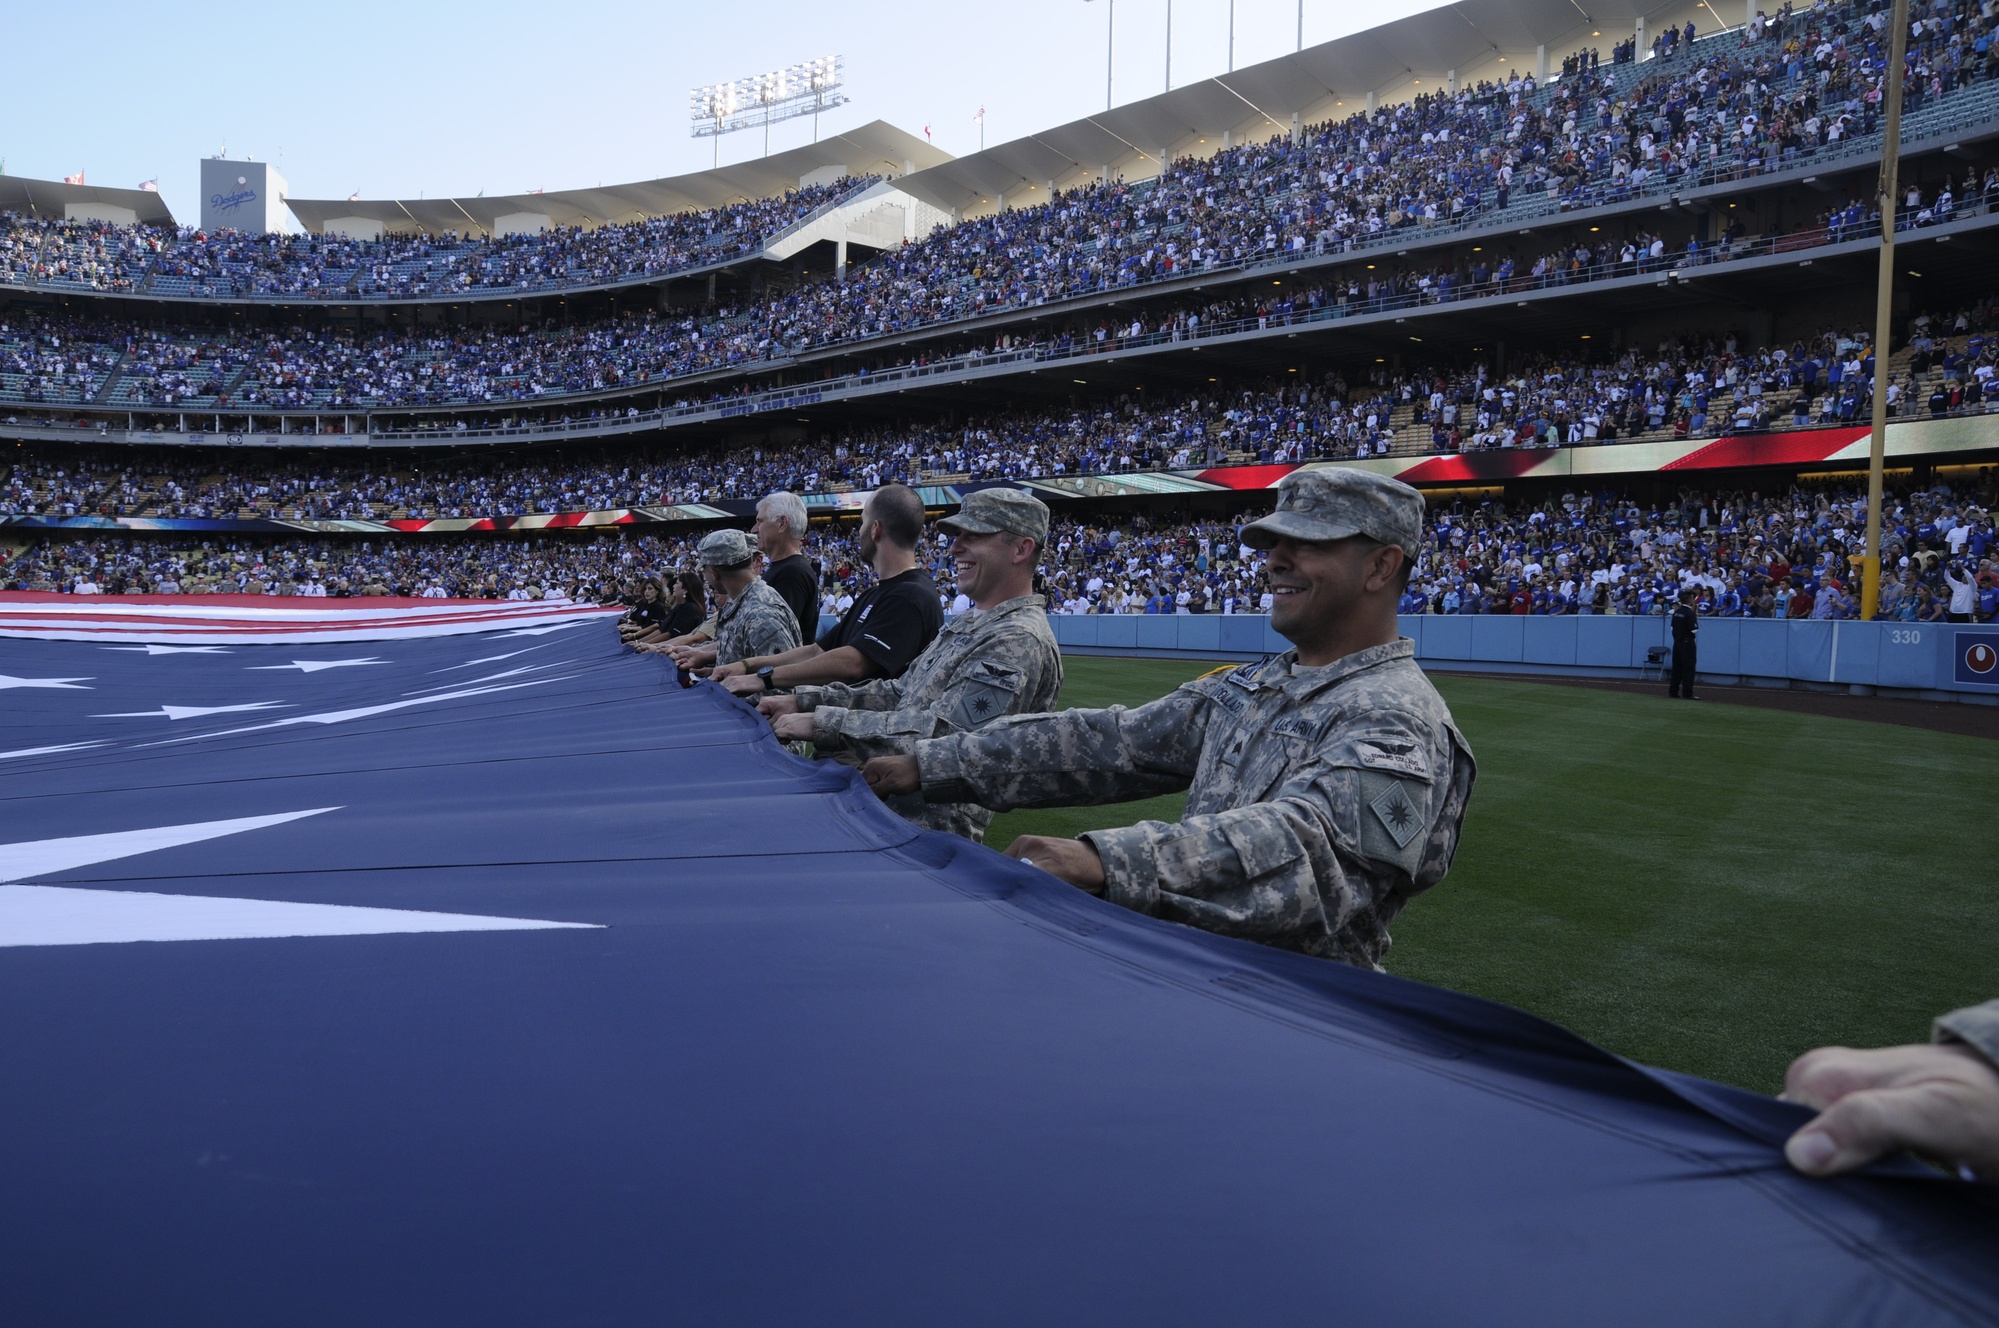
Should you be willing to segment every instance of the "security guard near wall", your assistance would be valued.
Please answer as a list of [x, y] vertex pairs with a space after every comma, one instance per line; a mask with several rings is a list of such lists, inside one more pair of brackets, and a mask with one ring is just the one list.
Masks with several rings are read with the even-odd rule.
[[1695, 603], [1697, 592], [1692, 586], [1681, 591], [1670, 615], [1671, 646], [1669, 697], [1694, 699], [1694, 686], [1697, 663], [1697, 634], [1699, 630], [1699, 619]]
[[[1063, 680], [1060, 650], [1047, 619], [1044, 596], [1033, 593], [1035, 567], [1048, 535], [1049, 513], [1042, 501], [1019, 489], [997, 487], [967, 494], [959, 512], [937, 524], [954, 537], [951, 548], [957, 587], [971, 599], [974, 608], [948, 622], [900, 678], [801, 686], [788, 696], [767, 697], [758, 704], [781, 738], [812, 741], [816, 753], [854, 761], [910, 751], [917, 741], [980, 728], [1007, 715], [1043, 711], [1056, 703]], [[923, 826], [981, 841], [994, 813], [972, 802], [932, 803], [907, 793], [887, 799], [896, 812]]]
[[1449, 867], [1476, 772], [1471, 752], [1397, 627], [1396, 606], [1419, 554], [1424, 506], [1420, 493], [1398, 481], [1348, 468], [1296, 472], [1281, 482], [1276, 512], [1241, 529], [1243, 543], [1267, 550], [1273, 628], [1295, 646], [1260, 663], [1204, 676], [1147, 705], [1015, 717], [973, 732], [916, 743], [914, 754], [872, 759], [863, 773], [882, 796], [917, 792], [930, 802], [976, 802], [990, 809], [1107, 803], [1189, 789], [1184, 819], [1087, 833], [1078, 840], [1023, 836], [1007, 852], [1135, 911], [1358, 965], [1377, 965], [1390, 943], [1388, 926], [1410, 897], [1438, 883]]

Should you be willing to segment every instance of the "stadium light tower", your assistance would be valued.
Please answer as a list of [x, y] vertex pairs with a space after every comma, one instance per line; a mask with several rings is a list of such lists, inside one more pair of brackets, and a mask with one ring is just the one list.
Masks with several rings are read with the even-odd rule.
[[1886, 117], [1877, 197], [1881, 221], [1874, 355], [1875, 362], [1869, 457], [1866, 542], [1862, 565], [1861, 620], [1872, 620], [1878, 612], [1880, 588], [1881, 538], [1889, 352], [1892, 319], [1893, 273], [1904, 66], [1909, 25], [1909, 0], [1894, 0], [1890, 21], [1893, 25], [1884, 90]]
[[814, 142], [818, 133], [818, 115], [849, 102], [844, 92], [844, 56], [830, 55], [764, 74], [694, 89], [689, 97], [693, 136], [715, 138], [715, 163], [719, 165], [719, 140], [722, 135], [756, 127], [764, 129], [764, 152], [768, 156], [771, 125], [807, 115], [814, 118]]
[[[1106, 111], [1112, 110], [1112, 77], [1114, 44], [1115, 0], [1107, 0], [1106, 98]], [[1088, 4], [1094, 0], [1085, 0]]]

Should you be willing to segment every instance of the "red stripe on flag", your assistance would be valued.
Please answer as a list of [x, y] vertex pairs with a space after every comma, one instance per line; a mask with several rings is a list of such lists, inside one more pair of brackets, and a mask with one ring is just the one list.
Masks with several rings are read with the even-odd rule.
[[1232, 489], [1241, 490], [1267, 489], [1274, 486], [1285, 476], [1299, 468], [1294, 464], [1272, 464], [1266, 465], [1215, 468], [1199, 471], [1196, 478]]
[[1785, 465], [1821, 461], [1868, 434], [1871, 430], [1862, 426], [1769, 434], [1725, 437], [1665, 465], [1661, 470], [1673, 470]]
[[1410, 484], [1479, 481], [1516, 478], [1527, 473], [1542, 462], [1547, 454], [1538, 450], [1504, 450], [1432, 458], [1398, 474], [1396, 478]]

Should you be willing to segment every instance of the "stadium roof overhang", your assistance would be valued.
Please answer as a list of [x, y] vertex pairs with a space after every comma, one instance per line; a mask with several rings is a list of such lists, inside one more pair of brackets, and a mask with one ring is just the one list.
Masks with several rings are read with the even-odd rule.
[[720, 168], [667, 178], [594, 188], [473, 197], [373, 200], [286, 200], [293, 213], [308, 231], [319, 232], [334, 218], [358, 218], [380, 222], [387, 231], [493, 232], [497, 219], [515, 214], [546, 215], [551, 226], [592, 228], [777, 195], [799, 186], [801, 178], [830, 167], [897, 177], [949, 162], [950, 154], [886, 122], [878, 120], [811, 144]]
[[975, 215], [1009, 201], [1042, 202], [1051, 183], [1057, 189], [1102, 175], [1144, 178], [1159, 172], [1161, 159], [1208, 155], [1223, 148], [1225, 135], [1244, 142], [1290, 132], [1293, 114], [1308, 123], [1363, 111], [1371, 94], [1382, 105], [1443, 86], [1453, 73], [1461, 86], [1509, 71], [1534, 72], [1539, 47], [1558, 73], [1560, 59], [1585, 45], [1598, 47], [1607, 60], [1611, 44], [1632, 35], [1641, 16], [1651, 32], [1693, 18], [1702, 34], [1719, 30], [1723, 23], [1705, 3], [1648, 6], [1641, 0], [1463, 0], [1061, 125], [920, 171], [901, 183], [905, 190], [937, 206]]
[[77, 185], [0, 174], [0, 209], [40, 218], [62, 219], [68, 216], [71, 205], [92, 205], [129, 210], [140, 224], [174, 226], [176, 221], [160, 194], [150, 190]]

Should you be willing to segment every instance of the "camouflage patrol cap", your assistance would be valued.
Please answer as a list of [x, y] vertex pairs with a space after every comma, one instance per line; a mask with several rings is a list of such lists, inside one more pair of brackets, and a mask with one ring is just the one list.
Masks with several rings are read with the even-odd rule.
[[735, 529], [720, 529], [703, 536], [697, 547], [697, 559], [703, 566], [732, 567], [749, 561], [754, 555], [748, 537], [743, 531]]
[[1049, 525], [1049, 513], [1045, 504], [1024, 490], [1008, 487], [994, 487], [976, 491], [965, 496], [959, 512], [938, 522], [939, 529], [947, 532], [980, 535], [1002, 532], [1034, 539], [1038, 546], [1046, 544]]
[[1413, 562], [1419, 555], [1425, 504], [1419, 491], [1397, 480], [1370, 472], [1346, 467], [1331, 467], [1293, 472], [1280, 482], [1275, 512], [1242, 526], [1238, 534], [1243, 545], [1268, 550], [1281, 536], [1308, 541], [1333, 541], [1361, 533], [1383, 543], [1398, 545]]

